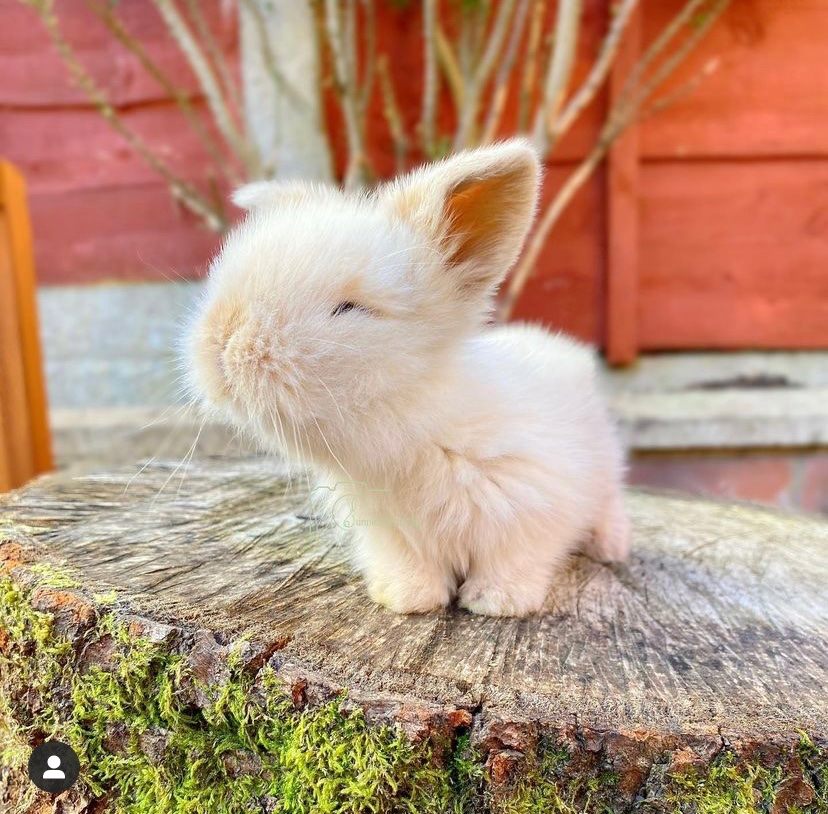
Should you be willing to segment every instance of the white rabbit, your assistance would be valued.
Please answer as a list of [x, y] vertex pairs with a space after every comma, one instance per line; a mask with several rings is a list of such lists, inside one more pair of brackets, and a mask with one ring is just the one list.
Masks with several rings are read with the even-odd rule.
[[529, 325], [487, 326], [494, 293], [518, 255], [534, 215], [539, 185], [539, 161], [527, 142], [517, 139], [451, 156], [361, 196], [299, 183], [258, 182], [242, 188], [233, 198], [249, 215], [228, 237], [212, 265], [202, 305], [187, 340], [193, 389], [207, 406], [294, 463], [309, 466], [329, 490], [332, 505], [349, 505], [355, 558], [374, 600], [398, 612], [427, 612], [446, 606], [457, 596], [460, 605], [478, 614], [523, 616], [541, 609], [557, 568], [579, 546], [599, 560], [623, 560], [629, 549], [629, 527], [622, 501], [623, 453], [597, 386], [594, 354], [576, 341]]

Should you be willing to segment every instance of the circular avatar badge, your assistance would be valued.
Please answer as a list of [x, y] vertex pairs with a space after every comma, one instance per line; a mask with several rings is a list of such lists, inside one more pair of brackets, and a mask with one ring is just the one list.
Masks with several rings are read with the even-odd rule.
[[58, 741], [47, 741], [34, 749], [28, 763], [28, 773], [31, 780], [38, 788], [46, 792], [57, 794], [69, 789], [77, 781], [80, 771], [79, 760], [75, 752], [67, 745]]

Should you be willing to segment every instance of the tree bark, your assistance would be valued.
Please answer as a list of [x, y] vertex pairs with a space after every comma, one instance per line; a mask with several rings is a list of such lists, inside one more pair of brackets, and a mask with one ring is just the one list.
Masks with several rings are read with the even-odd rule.
[[[273, 670], [299, 722], [346, 692], [337, 714], [364, 716], [366, 728], [387, 726], [404, 743], [429, 746], [425, 761], [445, 775], [448, 796], [427, 805], [415, 797], [417, 784], [402, 772], [375, 810], [398, 811], [413, 800], [421, 811], [698, 811], [826, 811], [826, 688], [828, 684], [828, 523], [751, 506], [643, 493], [627, 495], [634, 526], [634, 553], [628, 565], [608, 567], [574, 555], [551, 592], [543, 615], [523, 620], [478, 617], [454, 608], [443, 613], [403, 617], [372, 604], [325, 518], [311, 516], [305, 477], [287, 477], [276, 461], [255, 458], [192, 463], [185, 474], [164, 462], [112, 471], [55, 473], [0, 499], [0, 573], [8, 581], [0, 605], [8, 629], [0, 629], [0, 699], [16, 690], [0, 719], [22, 754], [46, 734], [34, 724], [47, 701], [20, 687], [28, 659], [47, 645], [24, 639], [30, 611], [51, 619], [51, 634], [72, 644], [50, 656], [61, 664], [49, 698], [63, 698], [70, 683], [75, 704], [49, 710], [53, 719], [91, 733], [90, 710], [78, 712], [78, 690], [92, 670], [124, 665], [106, 636], [128, 648], [130, 637], [173, 648], [177, 673], [197, 676], [174, 691], [185, 710], [203, 710], [194, 734], [209, 736], [215, 724], [215, 700], [239, 677]], [[104, 811], [129, 790], [111, 777], [66, 793], [77, 811]], [[235, 762], [261, 786], [280, 782], [260, 768], [274, 750], [251, 748]], [[289, 802], [283, 791], [251, 794], [252, 811], [316, 810]], [[703, 808], [705, 799], [745, 792], [744, 808]], [[7, 798], [22, 799], [21, 769], [10, 765], [4, 778]], [[42, 811], [45, 794], [20, 811]], [[131, 632], [124, 642], [109, 631], [119, 626]], [[346, 795], [337, 811], [355, 811]], [[99, 748], [118, 751], [117, 736]], [[166, 723], [162, 736], [179, 724]]]

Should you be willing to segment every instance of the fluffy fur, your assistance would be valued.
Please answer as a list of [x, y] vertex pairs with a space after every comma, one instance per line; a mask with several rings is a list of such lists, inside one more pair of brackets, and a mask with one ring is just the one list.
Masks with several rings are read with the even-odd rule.
[[621, 499], [623, 453], [598, 389], [593, 353], [573, 340], [529, 325], [487, 327], [493, 294], [518, 255], [534, 215], [539, 185], [538, 157], [523, 140], [515, 140], [461, 154], [420, 169], [363, 197], [301, 184], [257, 183], [241, 189], [233, 200], [250, 210], [213, 262], [203, 304], [189, 334], [189, 363], [194, 389], [203, 402], [274, 451], [315, 471], [341, 521], [351, 518], [355, 561], [374, 600], [398, 612], [427, 612], [447, 605], [454, 599], [473, 612], [494, 615], [526, 615], [541, 609], [556, 570], [566, 555], [581, 547], [599, 560], [621, 560], [628, 552], [628, 525]]

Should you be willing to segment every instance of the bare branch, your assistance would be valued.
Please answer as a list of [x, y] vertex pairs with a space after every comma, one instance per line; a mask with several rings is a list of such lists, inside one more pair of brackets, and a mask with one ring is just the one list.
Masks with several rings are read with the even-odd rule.
[[548, 124], [557, 114], [567, 93], [577, 53], [582, 9], [582, 0], [559, 0], [554, 37], [554, 48], [549, 66], [542, 100], [536, 113], [532, 133], [532, 140], [541, 155], [546, 155], [549, 149]]
[[128, 31], [109, 3], [98, 0], [85, 0], [86, 5], [95, 16], [104, 23], [116, 39], [134, 55], [145, 70], [170, 96], [196, 135], [202, 143], [212, 159], [218, 172], [225, 176], [233, 184], [241, 183], [242, 178], [217, 143], [194, 108], [188, 95], [175, 85], [173, 81], [165, 74], [136, 38]]
[[197, 41], [175, 4], [175, 0], [152, 0], [166, 24], [170, 33], [180, 48], [197, 78], [204, 94], [207, 104], [221, 134], [236, 155], [240, 157], [250, 177], [260, 177], [261, 163], [257, 152], [236, 126], [216, 77]]
[[288, 96], [293, 104], [298, 107], [303, 107], [305, 102], [281, 70], [279, 66], [270, 40], [267, 33], [267, 23], [257, 0], [242, 0], [245, 7], [255, 19], [261, 53], [268, 72], [277, 91]]
[[[359, 106], [363, 131], [365, 127], [365, 120], [373, 91], [376, 62], [376, 12], [374, 0], [360, 0], [365, 10], [364, 36], [365, 44], [365, 52], [364, 69], [359, 96]], [[355, 67], [354, 75], [357, 76], [358, 72]]]
[[[542, 215], [510, 280], [498, 308], [498, 318], [507, 320], [533, 271], [550, 232], [567, 206], [603, 159], [612, 143], [639, 115], [643, 104], [690, 54], [726, 9], [731, 0], [716, 0], [697, 26], [645, 84], [638, 83], [641, 73], [641, 61], [636, 67], [609, 115], [594, 147], [573, 172]], [[688, 6], [697, 4], [696, 0], [690, 0], [667, 27], [677, 33], [685, 24], [675, 25], [676, 19], [689, 20], [686, 11]], [[662, 49], [668, 42], [663, 33], [657, 39]], [[650, 48], [642, 58], [652, 62]]]
[[711, 0], [689, 0], [645, 51], [622, 89], [621, 97], [633, 93], [642, 83], [642, 78], [645, 71], [667, 47], [679, 32], [691, 23], [696, 16], [701, 21], [694, 27], [692, 33], [688, 36], [681, 47], [676, 50], [643, 86], [639, 94], [640, 99], [644, 99], [659, 85], [664, 81], [698, 43], [729, 4], [729, 0], [717, 0], [706, 12], [704, 7], [711, 4]]
[[554, 115], [546, 119], [547, 133], [547, 146], [551, 149], [593, 99], [605, 81], [616, 56], [623, 34], [639, 0], [623, 0], [614, 13], [609, 29], [602, 42], [598, 56], [583, 84], [558, 115]]
[[705, 5], [709, 4], [711, 0], [688, 0], [680, 10], [644, 52], [627, 82], [627, 86], [631, 87], [639, 83], [642, 75], [657, 57], [669, 44], [682, 29], [689, 24], [696, 15], [701, 13]]
[[639, 117], [641, 121], [671, 106], [681, 99], [689, 95], [706, 79], [718, 70], [721, 64], [719, 58], [715, 57], [707, 61], [698, 72], [674, 90], [660, 98], [653, 101], [647, 109], [642, 111]]
[[512, 18], [515, 0], [501, 0], [483, 53], [474, 71], [471, 83], [467, 85], [467, 91], [461, 111], [453, 146], [456, 151], [471, 145], [476, 127], [481, 97], [500, 53]]
[[405, 127], [396, 96], [388, 64], [388, 58], [386, 54], [382, 54], [377, 60], [377, 69], [383, 101], [383, 111], [393, 140], [396, 163], [396, 173], [400, 174], [406, 170], [406, 161], [409, 147], [409, 143], [405, 133]]
[[241, 120], [242, 102], [240, 90], [232, 75], [227, 58], [218, 44], [204, 13], [204, 4], [198, 0], [186, 0], [190, 17], [195, 23], [198, 34], [205, 46], [209, 58], [216, 70], [223, 86], [224, 92], [236, 114], [237, 120]]
[[422, 99], [422, 109], [420, 121], [420, 132], [424, 152], [429, 156], [435, 156], [435, 129], [438, 86], [437, 59], [437, 0], [423, 0], [423, 21], [424, 67]]
[[495, 137], [505, 105], [509, 89], [509, 84], [518, 49], [523, 39], [531, 0], [519, 0], [512, 25], [509, 40], [502, 60], [495, 78], [493, 91], [481, 138], [481, 144], [490, 143]]
[[465, 80], [457, 57], [448, 39], [438, 21], [436, 29], [436, 40], [438, 56], [441, 68], [447, 81], [452, 97], [456, 111], [463, 108], [465, 96]]
[[63, 35], [57, 17], [50, 4], [33, 0], [21, 0], [37, 12], [51, 40], [72, 77], [95, 105], [97, 110], [116, 132], [120, 134], [151, 168], [166, 180], [174, 197], [195, 214], [210, 228], [216, 231], [225, 231], [227, 223], [221, 210], [217, 208], [192, 185], [173, 171], [165, 161], [147, 145], [145, 141], [128, 126], [109, 101], [104, 93], [78, 59], [72, 47]]
[[[348, 162], [345, 173], [344, 184], [347, 189], [352, 189], [363, 184], [367, 160], [360, 118], [358, 94], [354, 78], [350, 71], [349, 47], [345, 38], [338, 0], [325, 0], [325, 19], [328, 44], [332, 54], [335, 74], [337, 91], [345, 122], [348, 147]], [[354, 0], [345, 0], [352, 5]]]
[[532, 12], [526, 53], [521, 80], [518, 119], [518, 132], [525, 132], [528, 126], [530, 109], [534, 97], [537, 79], [540, 50], [546, 6], [546, 0], [535, 0]]

